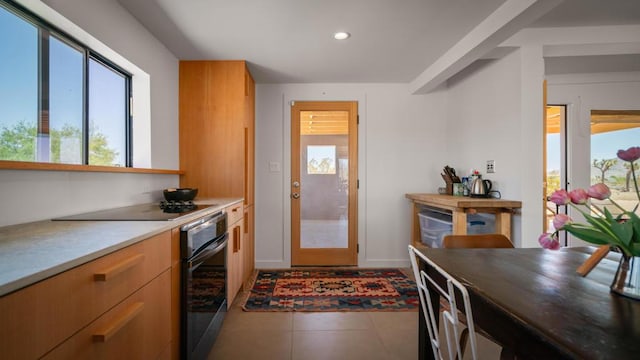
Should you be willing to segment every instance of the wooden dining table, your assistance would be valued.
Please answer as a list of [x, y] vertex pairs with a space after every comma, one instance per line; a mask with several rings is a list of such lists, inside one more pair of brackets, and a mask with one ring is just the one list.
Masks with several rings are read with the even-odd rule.
[[[615, 273], [620, 255], [612, 252], [584, 278], [575, 271], [596, 248], [590, 247], [576, 248], [566, 248], [556, 251], [535, 248], [525, 249], [426, 249], [419, 250], [444, 270], [463, 283], [468, 289], [475, 324], [501, 344], [514, 352], [518, 359], [640, 359], [640, 301], [609, 292], [610, 286]], [[433, 359], [424, 318], [421, 313], [419, 324], [419, 359]], [[425, 263], [421, 262], [420, 266], [440, 283], [443, 279]]]

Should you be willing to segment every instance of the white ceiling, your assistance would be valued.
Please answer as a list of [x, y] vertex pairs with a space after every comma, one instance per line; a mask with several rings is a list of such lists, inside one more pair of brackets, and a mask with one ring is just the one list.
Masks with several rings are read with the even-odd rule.
[[[252, 73], [257, 83], [294, 83], [409, 82], [413, 80], [507, 0], [179, 0], [117, 0], [181, 60], [202, 59], [243, 59], [248, 61]], [[540, 27], [640, 24], [640, 0], [566, 0], [558, 7], [534, 22], [531, 26]], [[339, 42], [331, 38], [334, 31], [347, 31], [353, 35], [349, 40]]]

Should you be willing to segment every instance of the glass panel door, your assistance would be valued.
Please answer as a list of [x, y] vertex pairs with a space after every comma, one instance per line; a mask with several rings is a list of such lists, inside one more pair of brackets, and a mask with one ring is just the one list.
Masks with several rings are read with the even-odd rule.
[[[305, 197], [301, 199], [301, 230], [300, 239], [302, 248], [348, 248], [348, 223], [347, 214], [348, 192], [348, 128], [348, 112], [331, 115], [319, 112], [301, 112], [301, 170], [301, 182], [305, 187]], [[331, 116], [336, 116], [336, 125], [344, 128], [344, 133], [330, 132], [323, 133], [322, 125], [317, 125], [305, 119], [321, 118]]]
[[[547, 199], [546, 203], [545, 231], [551, 232], [555, 231], [553, 224], [553, 218], [558, 213], [566, 214], [567, 209], [563, 206], [558, 206], [549, 200], [550, 195], [557, 190], [562, 189], [567, 189], [567, 175], [566, 171], [567, 167], [566, 116], [566, 105], [547, 105], [546, 132], [546, 166], [545, 173], [546, 191], [545, 195]], [[567, 245], [565, 232], [559, 232], [560, 244]]]
[[355, 142], [356, 110], [350, 102], [305, 102], [296, 104], [292, 110], [292, 259], [293, 265], [354, 265], [357, 258], [355, 240], [355, 221], [355, 182], [351, 181], [355, 170]]

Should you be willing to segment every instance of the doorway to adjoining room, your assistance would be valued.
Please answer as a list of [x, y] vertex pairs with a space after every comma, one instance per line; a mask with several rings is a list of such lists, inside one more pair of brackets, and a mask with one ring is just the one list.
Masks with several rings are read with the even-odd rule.
[[357, 102], [295, 102], [292, 106], [292, 151], [291, 158], [292, 177], [291, 181], [292, 265], [357, 265], [357, 138]]

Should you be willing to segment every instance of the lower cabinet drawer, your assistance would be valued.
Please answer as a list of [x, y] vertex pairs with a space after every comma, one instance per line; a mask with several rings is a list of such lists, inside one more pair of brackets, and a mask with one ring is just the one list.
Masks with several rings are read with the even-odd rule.
[[31, 359], [40, 357], [109, 310], [166, 270], [171, 267], [170, 240], [171, 233], [167, 231], [62, 273], [0, 298], [0, 312], [2, 319], [0, 323], [0, 359]]
[[243, 207], [243, 203], [239, 202], [226, 208], [227, 216], [227, 223], [228, 225], [232, 225], [243, 217], [244, 213]]
[[61, 344], [46, 355], [43, 359], [155, 359], [166, 349], [171, 339], [171, 271], [167, 270], [148, 284], [100, 317], [69, 339]]

